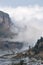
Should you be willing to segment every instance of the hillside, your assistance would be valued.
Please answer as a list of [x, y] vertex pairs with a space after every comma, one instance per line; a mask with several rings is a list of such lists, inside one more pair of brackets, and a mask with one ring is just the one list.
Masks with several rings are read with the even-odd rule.
[[16, 57], [26, 57], [39, 59], [43, 59], [43, 37], [39, 38], [41, 39], [38, 39], [34, 47], [32, 49], [29, 45], [29, 49], [17, 55]]

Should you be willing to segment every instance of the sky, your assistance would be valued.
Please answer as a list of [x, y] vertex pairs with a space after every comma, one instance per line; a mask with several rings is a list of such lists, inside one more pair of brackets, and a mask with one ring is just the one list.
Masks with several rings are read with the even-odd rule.
[[13, 7], [24, 6], [33, 5], [37, 4], [41, 6], [43, 6], [43, 0], [0, 0], [0, 6], [9, 6]]
[[[11, 18], [12, 22], [14, 23], [16, 27], [14, 28], [10, 28], [14, 31], [13, 32], [17, 31], [16, 32], [18, 35], [16, 37], [17, 40], [29, 42], [32, 46], [33, 45], [36, 43], [37, 39], [41, 37], [42, 35], [43, 37], [43, 0], [0, 0], [0, 10], [5, 12], [8, 13]], [[19, 31], [18, 29], [19, 27]]]

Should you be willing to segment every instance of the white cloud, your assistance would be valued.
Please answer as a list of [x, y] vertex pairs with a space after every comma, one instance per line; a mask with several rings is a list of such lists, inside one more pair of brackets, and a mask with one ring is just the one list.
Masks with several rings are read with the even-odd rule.
[[17, 35], [16, 39], [24, 41], [29, 41], [31, 43], [35, 43], [32, 41], [36, 41], [40, 36], [43, 36], [43, 7], [36, 5], [38, 6], [34, 6], [22, 7], [13, 8], [9, 7], [3, 7], [5, 8], [0, 7], [0, 10], [4, 11], [8, 13], [9, 13], [10, 17], [11, 17], [15, 20], [14, 23], [16, 20], [17, 27], [18, 25], [21, 29], [19, 33], [18, 31], [18, 37]]

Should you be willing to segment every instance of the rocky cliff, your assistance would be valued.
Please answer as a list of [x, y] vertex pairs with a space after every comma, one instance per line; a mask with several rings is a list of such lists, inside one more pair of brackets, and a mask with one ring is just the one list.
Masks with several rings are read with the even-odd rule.
[[39, 59], [39, 58], [43, 59], [43, 37], [39, 38], [41, 39], [38, 39], [34, 47], [35, 48], [32, 48], [31, 52], [33, 53], [34, 51], [34, 54], [33, 54], [35, 58]]
[[43, 37], [42, 37], [39, 39], [38, 40], [34, 48], [34, 50], [38, 53], [39, 52], [43, 52]]
[[[15, 48], [15, 47], [17, 48], [21, 48], [22, 47], [22, 43], [21, 45], [19, 41], [18, 42], [12, 41], [10, 40], [12, 40], [14, 35], [11, 31], [11, 29], [12, 23], [10, 18], [8, 14], [4, 12], [0, 11], [0, 49], [4, 48], [2, 49], [7, 48], [8, 50], [8, 46], [10, 48]], [[10, 43], [10, 44], [9, 45], [9, 43]]]
[[11, 20], [8, 14], [1, 11], [0, 12], [0, 35], [1, 37], [6, 36], [8, 36], [10, 33], [10, 26]]

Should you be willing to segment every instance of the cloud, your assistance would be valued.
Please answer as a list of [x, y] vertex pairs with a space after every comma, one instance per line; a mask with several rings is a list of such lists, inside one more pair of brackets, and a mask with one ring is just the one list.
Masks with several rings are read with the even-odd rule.
[[[1, 10], [5, 12], [9, 13], [10, 17], [12, 18], [13, 22], [18, 28], [16, 28], [18, 34], [15, 39], [23, 41], [26, 41], [32, 44], [35, 43], [38, 38], [40, 38], [40, 36], [43, 36], [43, 7], [36, 5], [34, 6], [29, 6], [25, 7], [27, 6], [21, 7], [20, 6], [15, 8], [9, 7], [0, 7], [0, 11]], [[19, 31], [18, 29], [19, 27]], [[14, 30], [13, 29], [13, 31], [14, 31]]]

